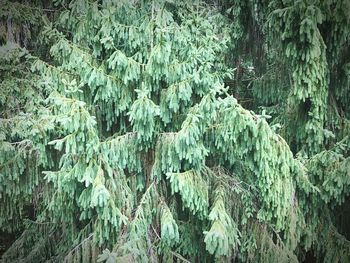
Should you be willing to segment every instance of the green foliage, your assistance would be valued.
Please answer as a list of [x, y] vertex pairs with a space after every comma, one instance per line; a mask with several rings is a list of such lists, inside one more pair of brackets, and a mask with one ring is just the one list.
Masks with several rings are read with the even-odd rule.
[[292, 74], [293, 87], [291, 90], [289, 107], [294, 108], [298, 111], [307, 111], [309, 118], [303, 123], [294, 124], [299, 130], [295, 139], [297, 143], [304, 142], [307, 148], [307, 152], [315, 153], [320, 150], [325, 138], [324, 131], [326, 111], [326, 103], [327, 95], [326, 88], [328, 83], [326, 53], [325, 54], [326, 47], [317, 25], [322, 23], [323, 17], [320, 9], [315, 5], [309, 5], [303, 1], [296, 1], [294, 4], [274, 11], [270, 23], [281, 36], [286, 56], [289, 60], [292, 68]]
[[195, 171], [188, 171], [181, 173], [171, 173], [167, 174], [167, 178], [169, 179], [173, 194], [179, 192], [185, 207], [189, 208], [193, 213], [193, 214], [197, 213], [203, 216], [207, 216], [208, 198], [208, 190], [207, 184], [203, 179], [199, 173]]
[[[349, 195], [349, 91], [347, 51], [350, 34], [346, 26], [350, 20], [343, 10], [347, 1], [258, 1], [170, 1], [160, 0], [120, 1], [56, 0], [51, 15], [40, 17], [45, 10], [37, 3], [36, 12], [30, 13], [26, 3], [5, 3], [0, 9], [0, 22], [14, 13], [13, 19], [21, 25], [27, 17], [33, 33], [42, 26], [41, 34], [27, 45], [20, 39], [13, 39], [24, 47], [35, 46], [31, 53], [13, 44], [1, 45], [0, 68], [0, 231], [23, 232], [2, 257], [2, 261], [75, 262], [293, 262], [302, 261], [309, 250], [320, 260], [335, 262], [348, 258], [349, 240], [338, 232], [336, 208], [347, 202]], [[14, 41], [2, 31], [4, 24], [0, 23], [1, 43]], [[327, 34], [326, 24], [334, 30]]]
[[212, 254], [215, 254], [216, 257], [223, 256], [230, 256], [232, 249], [240, 245], [239, 238], [239, 231], [233, 219], [229, 216], [225, 210], [224, 200], [225, 188], [218, 186], [214, 193], [214, 199], [211, 211], [208, 217], [212, 224], [210, 230], [204, 232], [205, 236], [206, 249]]
[[29, 2], [21, 1], [11, 1], [5, 0], [1, 2], [0, 13], [0, 44], [2, 45], [8, 42], [20, 44], [27, 48], [32, 47], [34, 42], [36, 41], [35, 34], [39, 33], [43, 11], [41, 1], [33, 1]]
[[141, 141], [141, 143], [149, 143], [153, 139], [155, 131], [154, 132], [155, 127], [155, 123], [154, 121], [155, 117], [159, 115], [159, 106], [155, 105], [153, 101], [148, 98], [145, 91], [139, 91], [138, 98], [133, 104], [130, 110], [130, 121], [133, 126], [133, 130], [137, 135], [137, 139]]
[[41, 167], [50, 166], [49, 154], [46, 155], [45, 146], [48, 141], [44, 136], [42, 128], [45, 119], [39, 119], [38, 114], [43, 111], [42, 104], [46, 91], [36, 84], [40, 77], [30, 72], [30, 64], [27, 59], [28, 53], [10, 44], [1, 47], [1, 67], [0, 72], [2, 80], [1, 85], [1, 100], [0, 107], [1, 111], [0, 132], [1, 161], [0, 180], [1, 184], [0, 189], [1, 202], [0, 207], [1, 214], [0, 218], [0, 227], [9, 230], [15, 230], [21, 226], [21, 220], [26, 212], [25, 208], [32, 199], [37, 194], [37, 189], [42, 182]]
[[178, 226], [175, 220], [174, 219], [172, 214], [169, 208], [164, 203], [164, 208], [162, 209], [161, 224], [161, 235], [165, 243], [170, 246], [174, 244], [179, 242], [179, 235]]
[[[321, 191], [320, 195], [324, 202], [333, 206], [341, 204], [345, 201], [345, 197], [349, 195], [348, 187], [350, 183], [349, 178], [350, 166], [350, 161], [349, 157], [345, 157], [347, 152], [349, 151], [349, 138], [345, 137], [342, 141], [338, 142], [331, 150], [323, 151], [315, 155], [308, 161], [307, 166], [311, 178]], [[322, 185], [318, 185], [321, 181]]]

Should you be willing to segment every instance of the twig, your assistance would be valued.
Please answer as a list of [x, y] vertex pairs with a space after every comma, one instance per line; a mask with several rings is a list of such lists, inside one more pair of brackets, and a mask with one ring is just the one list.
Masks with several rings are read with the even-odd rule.
[[189, 261], [179, 254], [175, 252], [171, 251], [169, 252], [174, 256], [178, 258], [184, 262], [188, 263], [192, 263]]

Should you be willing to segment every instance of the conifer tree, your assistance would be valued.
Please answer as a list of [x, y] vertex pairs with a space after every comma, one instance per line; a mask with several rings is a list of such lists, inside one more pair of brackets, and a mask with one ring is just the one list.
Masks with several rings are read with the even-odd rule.
[[[344, 12], [348, 1], [272, 1], [268, 4], [261, 0], [194, 1], [149, 0], [121, 1], [57, 0], [44, 9], [45, 3], [4, 2], [0, 10], [2, 40], [0, 63], [1, 88], [0, 113], [0, 230], [4, 232], [21, 232], [17, 239], [1, 258], [5, 262], [234, 262], [296, 262], [305, 260], [307, 253], [326, 262], [345, 262], [350, 259], [350, 246], [345, 227], [334, 213], [349, 203], [349, 80], [347, 55], [349, 49], [348, 14]], [[21, 19], [30, 16], [29, 29]], [[332, 31], [327, 33], [325, 25], [331, 25]]]

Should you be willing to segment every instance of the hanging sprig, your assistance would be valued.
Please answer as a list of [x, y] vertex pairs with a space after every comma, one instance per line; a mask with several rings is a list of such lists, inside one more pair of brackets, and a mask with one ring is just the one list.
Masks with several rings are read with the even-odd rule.
[[210, 253], [215, 255], [215, 257], [226, 256], [230, 256], [232, 252], [240, 243], [239, 236], [240, 238], [240, 233], [236, 224], [226, 211], [224, 202], [225, 189], [219, 185], [214, 192], [214, 199], [212, 207], [208, 217], [211, 222], [211, 227], [209, 231], [204, 231], [205, 238], [206, 248]]

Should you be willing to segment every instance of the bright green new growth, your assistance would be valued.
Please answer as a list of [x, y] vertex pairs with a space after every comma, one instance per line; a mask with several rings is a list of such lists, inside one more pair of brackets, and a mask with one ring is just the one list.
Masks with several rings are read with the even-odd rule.
[[[41, 14], [47, 10], [38, 3], [30, 23], [41, 28], [41, 34], [30, 43], [38, 50], [30, 52], [11, 43], [0, 47], [0, 83], [0, 231], [22, 231], [21, 235], [2, 257], [5, 262], [20, 260], [24, 262], [178, 262], [296, 262], [304, 260], [307, 252], [311, 250], [316, 258], [328, 262], [340, 262], [350, 258], [350, 247], [344, 230], [333, 213], [349, 202], [350, 169], [349, 154], [349, 94], [348, 62], [340, 59], [347, 51], [350, 35], [344, 24], [349, 24], [350, 18], [341, 11], [346, 1], [283, 1], [271, 1], [268, 5], [263, 1], [172, 1], [158, 0], [120, 1], [56, 0], [50, 8], [55, 11], [52, 16]], [[12, 3], [5, 1], [0, 10], [0, 19], [9, 17]], [[0, 42], [16, 42], [27, 48], [22, 39], [7, 39], [0, 28]], [[325, 22], [337, 29], [328, 34], [322, 31]], [[26, 4], [17, 3], [19, 12], [29, 15], [23, 8]], [[23, 23], [21, 15], [13, 18], [13, 23]], [[335, 18], [331, 15], [333, 8], [337, 11]]]

